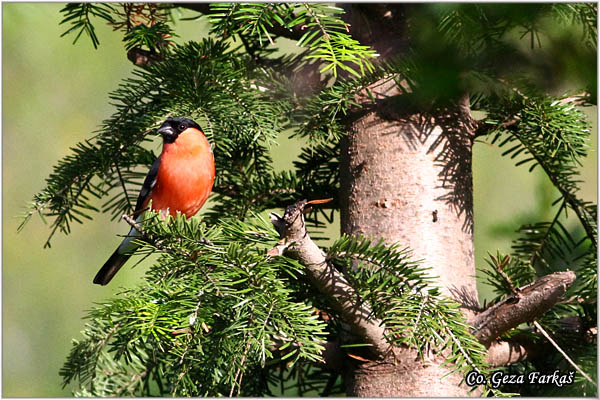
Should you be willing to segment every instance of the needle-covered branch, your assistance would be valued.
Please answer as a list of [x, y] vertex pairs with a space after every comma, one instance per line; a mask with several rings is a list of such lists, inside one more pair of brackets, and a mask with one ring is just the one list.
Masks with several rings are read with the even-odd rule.
[[509, 156], [516, 161], [516, 166], [527, 165], [530, 172], [539, 165], [571, 209], [574, 211], [592, 244], [597, 247], [596, 234], [597, 230], [594, 205], [581, 199], [579, 195], [579, 168], [583, 159], [587, 154], [590, 125], [583, 113], [574, 106], [582, 104], [585, 95], [562, 98], [529, 98], [517, 92], [516, 99], [509, 105], [513, 112], [507, 114], [505, 108], [491, 109], [484, 124], [479, 124], [476, 136], [488, 133], [493, 134], [492, 144], [498, 143], [498, 148], [508, 147], [501, 155]]
[[[278, 36], [286, 38], [293, 40], [297, 40], [301, 39], [304, 34], [305, 25], [296, 25], [289, 27], [287, 27], [275, 20], [272, 21], [272, 26], [269, 26], [270, 31], [274, 36]], [[189, 9], [200, 13], [208, 16], [211, 12], [210, 3], [177, 3], [173, 6]]]
[[307, 231], [304, 219], [304, 210], [308, 203], [305, 199], [287, 207], [283, 217], [272, 212], [271, 217], [272, 223], [285, 241], [285, 245], [279, 247], [280, 254], [284, 251], [297, 259], [306, 267], [309, 278], [322, 294], [329, 298], [334, 309], [342, 315], [345, 322], [349, 324], [353, 332], [372, 346], [371, 350], [374, 355], [381, 358], [388, 354], [391, 348], [384, 335], [385, 328], [382, 321], [373, 318], [371, 308], [362, 301], [346, 279], [332, 264], [328, 262], [325, 254], [314, 242], [310, 237]]

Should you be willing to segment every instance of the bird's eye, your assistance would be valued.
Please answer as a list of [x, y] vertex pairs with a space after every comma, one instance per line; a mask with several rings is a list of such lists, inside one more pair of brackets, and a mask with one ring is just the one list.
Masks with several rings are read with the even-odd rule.
[[184, 131], [186, 129], [186, 125], [185, 124], [181, 124], [179, 127], [179, 128], [180, 131]]

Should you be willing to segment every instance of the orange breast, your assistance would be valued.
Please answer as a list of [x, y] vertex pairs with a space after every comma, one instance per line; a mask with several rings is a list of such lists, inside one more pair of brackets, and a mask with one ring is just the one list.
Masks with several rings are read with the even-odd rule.
[[156, 183], [151, 195], [152, 209], [157, 210], [167, 210], [173, 216], [179, 211], [189, 217], [195, 215], [203, 206], [212, 190], [215, 174], [215, 167], [214, 160], [210, 145], [202, 132], [193, 128], [189, 128], [178, 136], [174, 143], [164, 144]]

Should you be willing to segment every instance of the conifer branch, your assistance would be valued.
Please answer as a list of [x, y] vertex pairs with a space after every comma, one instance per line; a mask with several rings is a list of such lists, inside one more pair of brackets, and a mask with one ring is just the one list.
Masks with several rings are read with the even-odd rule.
[[[272, 34], [279, 37], [282, 37], [293, 40], [298, 40], [304, 35], [304, 24], [300, 24], [291, 26], [287, 24], [282, 25], [281, 23], [276, 20], [271, 20], [272, 26], [269, 27]], [[211, 12], [210, 3], [174, 3], [173, 6], [192, 10], [208, 16]], [[297, 17], [294, 13], [290, 14], [290, 19], [295, 20]]]
[[250, 349], [251, 343], [248, 341], [245, 347], [245, 349], [240, 362], [240, 366], [237, 370], [232, 383], [231, 389], [229, 393], [229, 397], [233, 397], [233, 391], [237, 385], [237, 396], [240, 395], [242, 379], [243, 379], [243, 367], [247, 357], [249, 349]]
[[541, 277], [532, 283], [519, 289], [515, 295], [506, 299], [471, 318], [468, 323], [472, 326], [473, 335], [487, 348], [500, 335], [524, 322], [529, 322], [543, 314], [559, 302], [566, 289], [575, 281], [575, 274], [571, 271], [559, 272]]
[[481, 373], [477, 366], [462, 346], [460, 341], [453, 333], [446, 323], [442, 319], [442, 324], [447, 335], [449, 335], [451, 339], [454, 344], [458, 349], [468, 364], [470, 366], [479, 373]]
[[509, 136], [500, 143], [499, 148], [511, 143], [511, 147], [502, 154], [514, 158], [522, 154], [526, 156], [515, 165], [530, 164], [530, 172], [539, 164], [564, 200], [575, 213], [593, 246], [597, 248], [597, 231], [594, 217], [589, 209], [588, 204], [577, 197], [578, 184], [576, 166], [580, 165], [580, 160], [586, 153], [586, 140], [589, 135], [589, 124], [580, 111], [576, 110], [570, 101], [582, 98], [578, 95], [559, 99], [549, 97], [529, 98], [515, 91], [518, 100], [509, 106], [516, 111], [506, 115], [504, 103], [497, 109], [498, 105], [491, 107], [486, 123], [479, 122], [476, 136], [496, 132], [491, 144], [496, 143], [502, 132], [508, 132]]
[[307, 201], [303, 200], [287, 207], [283, 218], [274, 213], [271, 214], [271, 221], [286, 243], [292, 243], [285, 251], [299, 260], [307, 269], [310, 280], [314, 283], [321, 293], [327, 296], [331, 301], [333, 308], [341, 314], [345, 322], [349, 324], [353, 332], [372, 346], [371, 350], [376, 357], [383, 358], [390, 352], [391, 346], [387, 341], [384, 334], [385, 328], [383, 322], [373, 318], [371, 309], [366, 303], [362, 302], [344, 276], [334, 268], [332, 264], [328, 262], [325, 254], [312, 240], [308, 234], [304, 220], [304, 211]]
[[597, 247], [597, 242], [596, 235], [597, 233], [590, 222], [591, 217], [585, 207], [582, 207], [581, 201], [576, 197], [571, 189], [562, 181], [559, 178], [549, 166], [547, 160], [541, 157], [529, 144], [525, 143], [525, 146], [542, 167], [554, 186], [557, 188], [565, 200], [576, 214], [594, 247]]

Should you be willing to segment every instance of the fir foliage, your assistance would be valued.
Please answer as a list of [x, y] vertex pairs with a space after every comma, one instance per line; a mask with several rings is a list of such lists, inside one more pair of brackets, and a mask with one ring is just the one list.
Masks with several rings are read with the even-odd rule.
[[[539, 322], [586, 373], [594, 375], [597, 366], [590, 364], [590, 353], [596, 353], [589, 339], [582, 340], [582, 335], [597, 325], [597, 242], [596, 205], [578, 198], [579, 167], [588, 150], [589, 124], [581, 111], [565, 100], [548, 97], [538, 98], [526, 98], [519, 92], [492, 107], [485, 122], [494, 126], [490, 134], [492, 141], [505, 151], [501, 154], [515, 160], [515, 166], [527, 166], [530, 173], [538, 166], [542, 168], [560, 195], [556, 202], [555, 217], [549, 222], [537, 222], [521, 226], [512, 246], [513, 257], [504, 256], [490, 257], [487, 282], [495, 288], [498, 296], [493, 302], [512, 294], [512, 289], [505, 276], [518, 288], [543, 275], [558, 271], [573, 270], [577, 277], [573, 286], [567, 290], [565, 303], [556, 306], [540, 318]], [[548, 352], [545, 356], [521, 364], [525, 371], [535, 370], [550, 373], [559, 365], [564, 371], [571, 368], [562, 357], [553, 352]], [[534, 342], [541, 343], [544, 339], [539, 332], [520, 327], [505, 333], [506, 337], [526, 335]], [[584, 233], [580, 238], [568, 230], [562, 221], [567, 220], [569, 209], [573, 212]], [[589, 393], [593, 385], [585, 379], [579, 378], [568, 393]], [[524, 390], [523, 395], [544, 394], [557, 395], [551, 388], [537, 387]], [[518, 371], [518, 365], [512, 365], [507, 371]]]
[[[82, 218], [90, 218], [90, 213], [98, 209], [89, 203], [89, 196], [102, 197], [115, 188], [119, 191], [105, 205], [105, 211], [111, 211], [115, 217], [130, 211], [144, 176], [135, 173], [135, 167], [142, 165], [146, 171], [155, 158], [154, 154], [142, 147], [142, 143], [150, 139], [148, 135], [169, 115], [188, 115], [198, 121], [213, 144], [216, 163], [221, 166], [215, 184], [215, 191], [226, 195], [217, 200], [214, 210], [229, 215], [243, 216], [250, 207], [244, 202], [257, 187], [246, 183], [251, 179], [271, 185], [268, 189], [275, 193], [277, 186], [265, 177], [274, 176], [268, 149], [274, 142], [284, 121], [274, 118], [285, 106], [276, 101], [270, 101], [260, 90], [255, 82], [261, 77], [260, 71], [253, 73], [246, 68], [248, 60], [242, 56], [236, 56], [226, 43], [209, 40], [198, 43], [191, 42], [174, 48], [166, 60], [145, 70], [136, 68], [133, 78], [128, 78], [110, 97], [117, 110], [110, 119], [106, 121], [93, 139], [74, 148], [74, 153], [61, 160], [47, 181], [47, 187], [35, 197], [27, 217], [37, 212], [44, 216], [56, 217], [52, 223], [53, 231], [59, 230], [68, 233], [72, 221], [80, 222]], [[259, 209], [271, 204], [272, 198], [263, 195], [264, 200], [257, 198], [254, 208]], [[262, 186], [260, 193], [269, 192]]]
[[147, 26], [142, 24], [137, 26], [132, 29], [125, 35], [123, 40], [127, 42], [125, 48], [129, 50], [135, 47], [144, 48], [152, 52], [156, 52], [160, 46], [164, 47], [170, 43], [166, 38], [173, 36], [173, 32], [171, 31], [170, 26], [162, 22], [159, 22], [151, 26]]
[[114, 22], [113, 15], [114, 9], [109, 3], [69, 3], [60, 11], [64, 14], [64, 18], [60, 24], [70, 23], [70, 28], [61, 35], [62, 36], [77, 32], [73, 43], [77, 42], [81, 35], [85, 32], [90, 39], [94, 47], [97, 48], [99, 44], [99, 40], [95, 32], [94, 26], [91, 20], [94, 17], [98, 17], [108, 22]]
[[464, 374], [473, 369], [485, 373], [488, 369], [485, 359], [486, 350], [470, 333], [468, 324], [454, 301], [443, 298], [437, 288], [431, 287], [433, 278], [425, 267], [421, 266], [421, 262], [412, 260], [409, 249], [400, 249], [398, 244], [388, 246], [381, 240], [375, 243], [369, 239], [343, 236], [328, 249], [327, 258], [347, 263], [353, 260], [358, 260], [363, 264], [356, 268], [345, 268], [349, 279], [361, 298], [373, 306], [372, 314], [385, 323], [389, 341], [397, 345], [405, 345], [417, 349], [420, 354], [433, 350], [437, 352], [450, 351], [446, 361], [452, 373], [460, 372]]
[[[98, 305], [89, 313], [83, 341], [76, 341], [61, 374], [66, 385], [76, 382], [76, 390], [87, 395], [144, 395], [216, 396], [234, 393], [259, 395], [270, 394], [273, 388], [266, 383], [277, 378], [261, 377], [255, 370], [285, 362], [288, 369], [298, 362], [313, 369], [321, 368], [321, 352], [325, 336], [342, 327], [335, 321], [328, 327], [318, 316], [318, 312], [308, 295], [298, 302], [298, 281], [302, 281], [303, 267], [289, 257], [270, 257], [265, 252], [277, 243], [278, 235], [268, 222], [256, 217], [246, 222], [226, 220], [209, 227], [198, 218], [187, 220], [181, 216], [163, 221], [155, 214], [150, 214], [142, 228], [144, 243], [140, 253], [160, 253], [160, 258], [149, 269], [142, 285], [122, 292], [115, 298]], [[347, 275], [361, 297], [375, 305], [373, 316], [383, 319], [388, 327], [390, 342], [414, 346], [421, 352], [432, 349], [451, 352], [447, 362], [453, 370], [465, 372], [473, 368], [486, 372], [485, 350], [471, 335], [456, 303], [442, 298], [436, 288], [426, 288], [431, 278], [417, 262], [411, 260], [409, 252], [361, 238], [342, 237], [328, 251], [328, 258], [341, 263], [360, 258], [370, 265]], [[340, 316], [328, 308], [331, 320], [340, 322]], [[324, 389], [315, 382], [309, 389]], [[276, 375], [276, 370], [262, 372]]]
[[[147, 272], [144, 284], [122, 292], [115, 298], [98, 305], [88, 314], [84, 340], [75, 342], [73, 349], [61, 373], [67, 385], [74, 380], [91, 395], [100, 396], [111, 394], [132, 395], [218, 396], [236, 393], [257, 395], [270, 393], [263, 382], [262, 392], [255, 392], [253, 378], [246, 373], [279, 359], [292, 364], [301, 359], [315, 362], [320, 359], [325, 326], [309, 304], [296, 301], [287, 282], [302, 274], [302, 267], [286, 257], [271, 258], [265, 251], [277, 242], [278, 236], [268, 222], [258, 219], [245, 223], [238, 220], [225, 220], [209, 227], [197, 218], [187, 220], [181, 216], [163, 221], [152, 213], [142, 226], [145, 240], [142, 252], [160, 253], [160, 258]], [[245, 386], [252, 386], [252, 391], [245, 392]], [[115, 371], [108, 376], [103, 371]], [[128, 366], [116, 369], [117, 364]]]
[[[530, 172], [539, 165], [548, 176], [561, 195], [557, 202], [564, 201], [575, 212], [593, 245], [597, 246], [595, 219], [592, 214], [593, 205], [577, 198], [578, 180], [580, 161], [587, 153], [587, 143], [590, 127], [582, 112], [570, 104], [563, 104], [557, 99], [548, 98], [536, 99], [517, 98], [514, 103], [506, 105], [499, 113], [492, 108], [486, 123], [497, 124], [510, 118], [514, 118], [514, 124], [506, 130], [499, 127], [491, 143], [495, 143], [504, 132], [511, 133], [499, 143], [499, 147], [509, 146], [502, 155], [510, 155], [513, 160], [521, 156], [516, 165], [528, 165]], [[514, 110], [514, 115], [506, 116], [506, 109]]]
[[[262, 47], [273, 43], [277, 36], [272, 33], [274, 26], [290, 31], [297, 26], [304, 32], [297, 42], [298, 46], [307, 47], [310, 51], [306, 58], [319, 60], [325, 62], [325, 66], [319, 72], [324, 73], [330, 70], [336, 78], [339, 68], [357, 77], [361, 76], [364, 72], [373, 70], [372, 58], [376, 57], [375, 51], [353, 39], [349, 33], [348, 25], [341, 19], [342, 9], [325, 3], [212, 3], [210, 19], [213, 24], [212, 31], [227, 35], [239, 34], [244, 37], [255, 38]], [[354, 64], [360, 71], [351, 68], [347, 63]]]
[[96, 34], [93, 21], [97, 18], [102, 19], [115, 30], [123, 30], [125, 34], [124, 41], [129, 42], [126, 46], [127, 50], [137, 45], [144, 44], [151, 50], [154, 45], [164, 41], [164, 34], [171, 34], [169, 26], [164, 23], [169, 15], [169, 7], [156, 3], [124, 3], [120, 4], [112, 3], [69, 3], [60, 11], [64, 16], [60, 24], [70, 23], [71, 27], [60, 36], [63, 36], [77, 32], [73, 43], [77, 42], [84, 31], [90, 39], [95, 49], [99, 46], [99, 40]]

